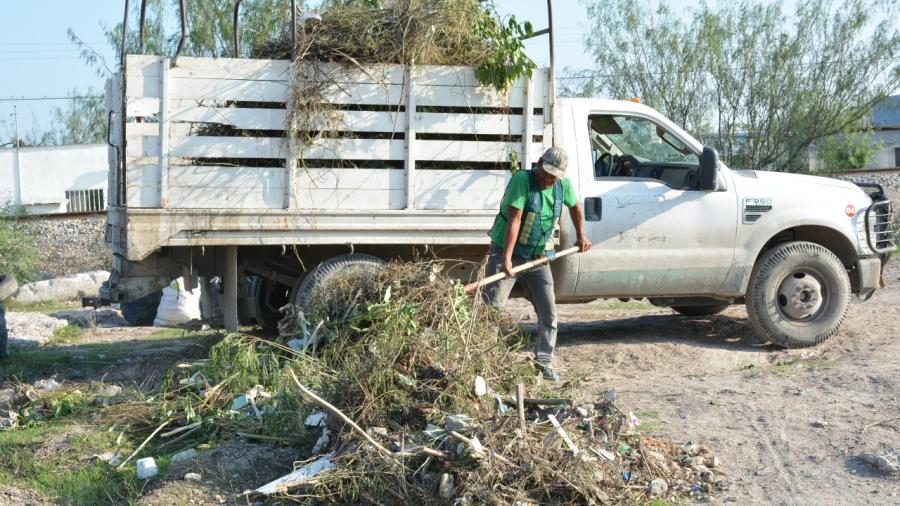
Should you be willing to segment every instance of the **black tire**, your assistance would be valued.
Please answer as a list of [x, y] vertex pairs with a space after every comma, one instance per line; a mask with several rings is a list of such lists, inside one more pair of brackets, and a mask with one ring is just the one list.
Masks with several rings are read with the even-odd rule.
[[714, 315], [723, 312], [729, 305], [729, 303], [723, 301], [717, 303], [705, 305], [679, 306], [672, 306], [671, 309], [676, 312], [684, 316], [693, 317], [701, 317]]
[[256, 305], [256, 312], [255, 319], [257, 324], [262, 328], [265, 333], [271, 334], [277, 331], [277, 324], [283, 316], [279, 310], [289, 302], [291, 289], [266, 278], [257, 276], [252, 278], [251, 282], [250, 291]]
[[0, 275], [0, 303], [6, 299], [14, 294], [18, 290], [18, 286], [17, 282], [15, 278], [11, 273], [6, 275]]
[[152, 326], [162, 297], [162, 291], [158, 291], [144, 296], [134, 301], [120, 304], [120, 307], [123, 318], [130, 324], [134, 326]]
[[747, 296], [747, 309], [752, 323], [759, 336], [785, 348], [801, 348], [817, 345], [835, 334], [846, 317], [850, 303], [851, 287], [846, 269], [836, 255], [823, 246], [808, 242], [790, 242], [775, 247], [763, 255], [758, 261], [751, 278]]
[[362, 254], [348, 254], [331, 258], [319, 264], [307, 273], [291, 295], [292, 303], [305, 310], [313, 296], [314, 292], [321, 287], [326, 286], [332, 279], [357, 269], [371, 273], [376, 273], [385, 265], [385, 261], [374, 256]]

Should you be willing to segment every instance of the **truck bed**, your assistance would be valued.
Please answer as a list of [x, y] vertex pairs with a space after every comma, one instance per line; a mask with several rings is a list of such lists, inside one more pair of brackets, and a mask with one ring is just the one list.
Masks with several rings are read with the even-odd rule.
[[350, 69], [327, 64], [319, 67], [334, 84], [323, 95], [337, 126], [331, 134], [303, 144], [285, 136], [291, 88], [291, 63], [279, 60], [179, 58], [174, 68], [168, 58], [130, 55], [123, 72], [107, 83], [107, 104], [117, 121], [111, 121], [110, 242], [116, 252], [131, 261], [141, 260], [162, 246], [314, 244], [484, 244], [513, 163], [533, 164], [552, 140], [547, 71], [539, 68], [531, 79], [521, 78], [505, 95], [479, 85], [471, 67], [389, 65]]

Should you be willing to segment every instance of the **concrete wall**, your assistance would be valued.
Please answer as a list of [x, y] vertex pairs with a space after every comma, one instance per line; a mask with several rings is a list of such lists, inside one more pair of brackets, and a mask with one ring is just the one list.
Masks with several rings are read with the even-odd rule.
[[[96, 189], [105, 189], [107, 185], [108, 165], [107, 148], [106, 144], [92, 144], [43, 147], [29, 147], [19, 149], [18, 178], [15, 173], [15, 149], [0, 149], [0, 204], [9, 202], [23, 205], [30, 214], [61, 212], [66, 212], [66, 191]], [[18, 179], [18, 192], [16, 186], [16, 179]]]
[[895, 156], [895, 148], [900, 148], [900, 130], [885, 130], [872, 133], [872, 138], [874, 142], [882, 144], [882, 149], [876, 153], [872, 161], [866, 166], [870, 168], [892, 168], [897, 167]]

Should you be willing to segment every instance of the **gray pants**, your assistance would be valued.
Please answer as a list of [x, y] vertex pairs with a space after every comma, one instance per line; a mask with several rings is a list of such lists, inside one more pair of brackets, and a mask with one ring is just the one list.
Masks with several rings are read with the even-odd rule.
[[[514, 278], [506, 279], [488, 286], [483, 290], [483, 298], [486, 303], [496, 307], [502, 307], [506, 302], [512, 289], [516, 282], [520, 283], [530, 299], [537, 316], [537, 333], [534, 351], [537, 360], [542, 363], [548, 364], [552, 363], [557, 336], [557, 318], [553, 280], [550, 267], [546, 264], [519, 274]], [[503, 249], [492, 243], [489, 252], [485, 275], [489, 276], [502, 271], [503, 261]], [[513, 255], [513, 267], [520, 265], [530, 260]]]

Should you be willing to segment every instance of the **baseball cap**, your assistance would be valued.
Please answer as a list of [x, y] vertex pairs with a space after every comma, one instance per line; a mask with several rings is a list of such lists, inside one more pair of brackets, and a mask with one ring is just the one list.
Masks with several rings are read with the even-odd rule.
[[545, 151], [542, 157], [542, 167], [544, 171], [560, 179], [565, 177], [568, 158], [566, 153], [561, 147], [551, 147]]

